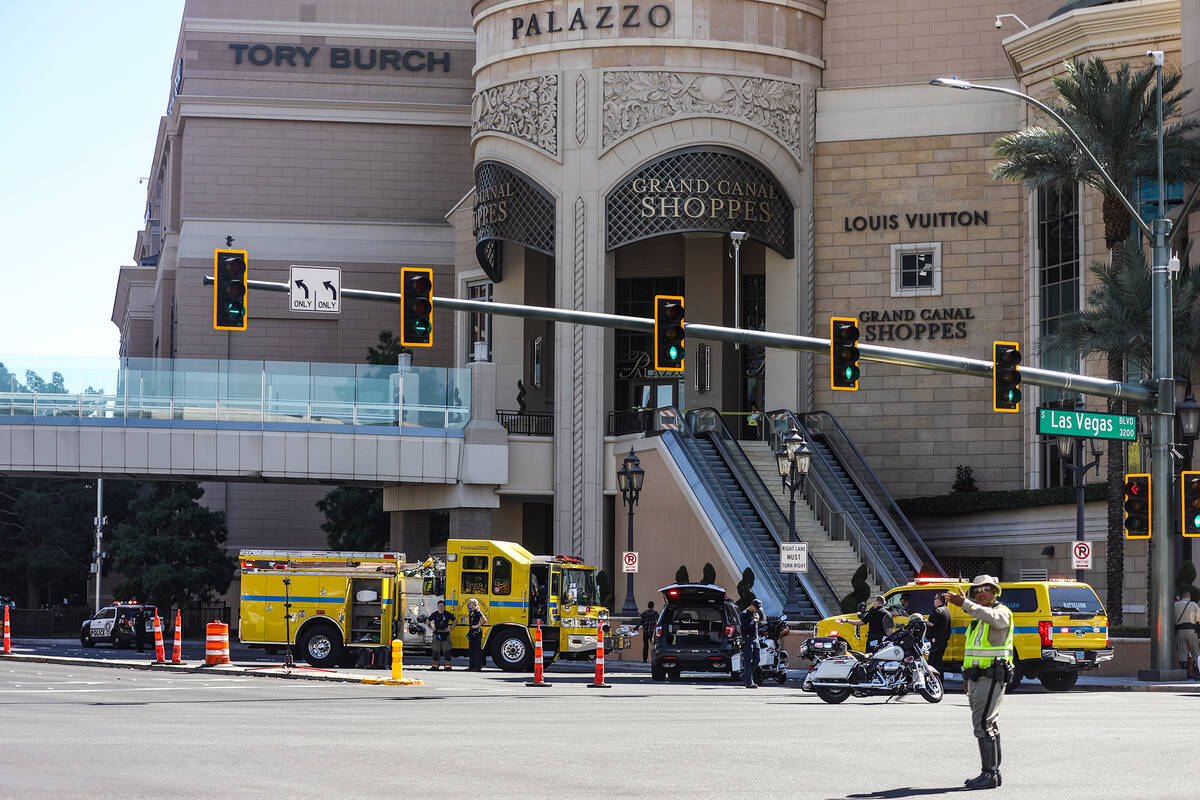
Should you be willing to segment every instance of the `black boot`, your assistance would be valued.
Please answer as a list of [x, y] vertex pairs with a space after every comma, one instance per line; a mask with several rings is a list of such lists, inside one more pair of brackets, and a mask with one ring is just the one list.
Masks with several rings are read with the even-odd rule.
[[1002, 759], [1001, 742], [998, 732], [993, 736], [995, 755], [993, 768], [995, 773], [997, 788], [1002, 784], [1002, 779], [1000, 771], [1000, 767]]
[[999, 778], [996, 769], [996, 757], [997, 753], [995, 740], [991, 738], [978, 738], [978, 744], [981, 761], [981, 771], [980, 775], [964, 782], [964, 786], [969, 789], [989, 789], [999, 787]]

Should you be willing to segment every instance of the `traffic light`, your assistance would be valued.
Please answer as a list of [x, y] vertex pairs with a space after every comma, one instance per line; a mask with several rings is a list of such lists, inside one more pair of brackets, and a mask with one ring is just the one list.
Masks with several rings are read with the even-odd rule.
[[1151, 486], [1149, 474], [1126, 474], [1124, 490], [1125, 530], [1125, 539], [1143, 539], [1151, 537]]
[[996, 341], [993, 345], [993, 378], [994, 410], [998, 412], [1018, 412], [1022, 396], [1020, 389], [1021, 378], [1018, 366], [1022, 360], [1018, 343]]
[[657, 371], [666, 372], [684, 372], [685, 339], [684, 328], [684, 297], [678, 296], [656, 295], [654, 299], [655, 306], [654, 323], [655, 360], [654, 366]]
[[858, 364], [859, 352], [857, 345], [860, 336], [857, 319], [852, 318], [832, 317], [830, 321], [831, 363], [831, 389], [836, 390], [857, 390], [860, 373]]
[[1200, 537], [1200, 471], [1183, 471], [1181, 475], [1181, 500], [1182, 508], [1181, 515], [1183, 536]]
[[433, 270], [429, 268], [402, 268], [401, 341], [402, 346], [432, 347], [433, 343], [432, 330], [432, 303], [431, 298]]
[[247, 326], [247, 274], [248, 256], [247, 251], [240, 250], [216, 249], [214, 253], [214, 290], [213, 325], [215, 330], [245, 330]]

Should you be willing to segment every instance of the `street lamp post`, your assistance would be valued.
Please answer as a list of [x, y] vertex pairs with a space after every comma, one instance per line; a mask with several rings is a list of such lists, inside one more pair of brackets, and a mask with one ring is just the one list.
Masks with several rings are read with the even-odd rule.
[[[1084, 542], [1084, 522], [1085, 492], [1084, 477], [1089, 470], [1100, 465], [1101, 451], [1096, 448], [1094, 439], [1090, 440], [1092, 444], [1091, 453], [1092, 459], [1084, 465], [1083, 460], [1083, 438], [1067, 436], [1057, 436], [1057, 441], [1060, 454], [1071, 457], [1071, 462], [1064, 462], [1063, 466], [1073, 473], [1076, 490], [1076, 542]], [[1081, 397], [1076, 399], [1076, 411], [1084, 411], [1086, 407]], [[1076, 569], [1076, 581], [1084, 582], [1085, 577], [1084, 570]]]
[[[783, 487], [789, 494], [789, 543], [798, 541], [795, 522], [796, 496], [797, 490], [802, 490], [811, 461], [812, 454], [794, 422], [788, 432], [783, 436], [775, 453]], [[798, 576], [789, 573], [787, 594], [783, 609], [784, 614], [797, 616], [802, 612], [798, 605]]]
[[[640, 463], [631, 446], [629, 454], [625, 457], [621, 468], [617, 470], [618, 486], [621, 492], [623, 503], [628, 509], [627, 551], [633, 553], [633, 528], [634, 508], [637, 504], [644, 480], [644, 470], [640, 467]], [[634, 581], [632, 572], [627, 572], [626, 596], [621, 611], [622, 616], [632, 617], [638, 615], [638, 608], [634, 596]]]
[[[1150, 226], [1078, 135], [1059, 114], [1045, 104], [1023, 93], [1004, 87], [976, 84], [956, 78], [937, 78], [930, 81], [931, 85], [968, 90], [975, 89], [1014, 96], [1037, 107], [1057, 122], [1072, 138], [1085, 156], [1096, 166], [1109, 190], [1121, 201], [1132, 221], [1153, 243], [1152, 288], [1152, 384], [1157, 397], [1152, 413], [1151, 480], [1153, 488], [1151, 502], [1151, 593], [1150, 625], [1152, 632], [1151, 669], [1139, 671], [1139, 680], [1169, 680], [1183, 677], [1183, 670], [1173, 669], [1173, 574], [1171, 569], [1173, 552], [1170, 542], [1172, 457], [1172, 419], [1174, 415], [1172, 293], [1169, 245], [1177, 233], [1166, 213], [1166, 189], [1164, 179], [1162, 77], [1163, 51], [1147, 51], [1157, 69], [1158, 136], [1157, 141], [1158, 218]], [[1179, 213], [1185, 219], [1195, 197], [1194, 191]]]

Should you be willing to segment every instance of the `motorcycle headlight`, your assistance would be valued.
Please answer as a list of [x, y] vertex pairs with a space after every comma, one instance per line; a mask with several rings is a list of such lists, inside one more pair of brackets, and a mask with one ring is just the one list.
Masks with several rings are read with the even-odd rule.
[[599, 612], [598, 616], [600, 620], [607, 620], [610, 618], [610, 614], [608, 610], [603, 610]]

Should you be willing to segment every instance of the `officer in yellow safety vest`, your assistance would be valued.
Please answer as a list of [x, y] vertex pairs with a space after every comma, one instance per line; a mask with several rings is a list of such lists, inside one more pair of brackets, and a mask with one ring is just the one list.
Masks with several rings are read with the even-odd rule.
[[949, 602], [962, 608], [972, 619], [967, 631], [963, 666], [964, 690], [968, 696], [975, 736], [978, 744], [982, 766], [980, 776], [964, 781], [968, 789], [988, 789], [1000, 786], [1001, 746], [997, 723], [1000, 704], [1012, 675], [1013, 641], [1012, 613], [1009, 609], [998, 602], [1001, 591], [998, 580], [990, 575], [978, 575], [969, 589], [969, 600], [956, 588], [946, 596]]

